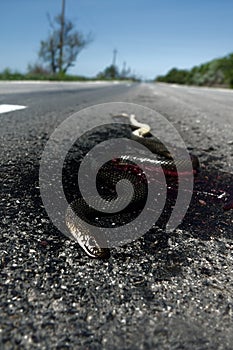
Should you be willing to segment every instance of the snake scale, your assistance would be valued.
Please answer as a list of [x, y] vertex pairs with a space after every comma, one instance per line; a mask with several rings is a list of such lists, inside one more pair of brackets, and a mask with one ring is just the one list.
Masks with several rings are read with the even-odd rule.
[[[162, 168], [162, 171], [169, 176], [177, 176], [176, 165], [173, 160], [171, 155], [163, 144], [156, 138], [150, 134], [150, 126], [137, 121], [134, 115], [121, 114], [120, 116], [129, 118], [132, 128], [131, 139], [140, 143], [147, 147], [152, 152], [162, 157], [156, 161], [146, 158], [135, 157], [132, 159], [126, 155], [122, 155], [121, 159], [116, 159], [104, 165], [100, 173], [100, 177], [106, 186], [116, 186], [117, 182], [122, 179], [122, 173], [124, 178], [128, 179], [134, 186], [134, 192], [130, 204], [132, 209], [139, 203], [144, 200], [147, 195], [147, 187], [145, 178], [143, 176], [143, 172], [140, 172], [140, 169], [133, 164], [147, 164], [152, 168], [152, 172]], [[106, 243], [99, 237], [91, 233], [87, 226], [83, 225], [83, 221], [92, 223], [92, 218], [96, 215], [90, 206], [86, 204], [83, 198], [79, 198], [71, 203], [66, 212], [66, 224], [72, 237], [83, 249], [89, 257], [102, 259], [109, 258], [110, 254], [109, 248], [106, 248]], [[194, 173], [199, 169], [199, 162], [196, 156], [191, 155], [191, 159]], [[111, 203], [115, 196], [103, 193], [102, 196], [104, 200], [109, 202], [109, 207], [111, 207]], [[185, 161], [181, 159], [179, 163], [185, 174]], [[95, 200], [97, 205], [102, 200], [100, 196]], [[115, 215], [116, 222], [120, 218]], [[140, 182], [138, 179], [140, 174]], [[83, 220], [81, 222], [79, 218]]]

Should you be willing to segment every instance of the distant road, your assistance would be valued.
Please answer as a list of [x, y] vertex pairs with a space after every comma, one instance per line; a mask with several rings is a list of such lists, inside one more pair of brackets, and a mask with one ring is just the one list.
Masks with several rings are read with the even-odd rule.
[[29, 92], [50, 91], [57, 91], [79, 89], [85, 88], [86, 89], [96, 87], [103, 87], [115, 85], [119, 85], [119, 83], [117, 82], [94, 81], [92, 82], [67, 82], [39, 81], [0, 81], [0, 94], [11, 93], [25, 93]]
[[158, 84], [148, 86], [154, 98], [154, 108], [173, 121], [182, 135], [184, 140], [196, 147], [200, 147], [200, 149], [207, 149], [212, 148], [213, 155], [220, 157], [225, 162], [224, 169], [233, 172], [233, 112], [233, 90], [216, 88], [196, 87], [189, 87], [177, 85]]
[[[86, 107], [101, 103], [119, 101], [136, 103], [155, 109], [173, 123], [189, 145], [203, 149], [213, 148], [213, 153], [224, 158], [225, 162], [225, 170], [230, 170], [232, 163], [233, 119], [233, 90], [191, 87], [163, 84], [147, 84], [100, 82], [19, 82], [0, 82], [0, 114], [2, 105], [13, 105], [26, 106], [24, 110], [1, 114], [1, 132], [4, 134], [5, 122], [8, 128], [10, 119], [17, 135], [17, 129], [25, 128], [27, 134], [27, 127], [38, 132], [46, 129], [51, 133], [56, 125], [72, 113]], [[153, 120], [148, 120], [146, 116], [139, 116], [143, 120], [150, 123], [153, 129], [158, 127]]]

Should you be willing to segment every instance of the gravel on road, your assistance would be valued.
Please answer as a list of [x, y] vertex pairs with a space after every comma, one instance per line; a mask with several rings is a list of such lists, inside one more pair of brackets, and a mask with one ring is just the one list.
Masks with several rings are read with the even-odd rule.
[[[1, 159], [0, 176], [1, 180], [0, 287], [0, 349], [78, 349], [85, 350], [112, 349], [136, 350], [171, 349], [232, 349], [233, 339], [233, 250], [232, 232], [233, 224], [232, 210], [223, 210], [233, 194], [232, 181], [233, 105], [232, 92], [209, 89], [190, 88], [156, 84], [139, 84], [131, 86], [120, 86], [83, 89], [78, 95], [75, 88], [56, 91], [10, 93], [1, 96], [0, 103], [10, 103], [27, 105], [28, 109], [1, 115]], [[67, 116], [86, 106], [108, 101], [124, 101], [146, 106], [156, 110], [166, 117], [179, 131], [190, 150], [200, 158], [201, 170], [195, 181], [193, 198], [187, 214], [181, 225], [167, 237], [162, 228], [155, 225], [146, 235], [132, 243], [112, 250], [111, 258], [107, 261], [90, 260], [78, 245], [64, 236], [54, 227], [46, 213], [40, 197], [38, 176], [39, 172], [39, 161], [46, 142], [53, 131]], [[142, 121], [147, 122], [156, 130], [153, 120], [142, 116]]]

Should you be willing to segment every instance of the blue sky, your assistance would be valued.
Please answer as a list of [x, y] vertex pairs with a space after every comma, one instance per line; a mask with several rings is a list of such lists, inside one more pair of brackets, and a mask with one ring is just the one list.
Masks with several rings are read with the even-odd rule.
[[[143, 78], [153, 78], [159, 74], [164, 74], [173, 67], [184, 68], [189, 68], [217, 57], [221, 57], [233, 51], [233, 0], [198, 0], [194, 1], [188, 0], [66, 0], [66, 16], [74, 21], [78, 29], [84, 33], [93, 32], [94, 40], [87, 49], [83, 50], [78, 57], [77, 63], [70, 73], [89, 76], [94, 76], [112, 62], [114, 48], [118, 49], [117, 64], [121, 69], [124, 61], [135, 73]], [[37, 61], [37, 53], [39, 49], [40, 40], [45, 39], [49, 32], [49, 27], [46, 12], [53, 16], [59, 13], [61, 6], [61, 0], [0, 0], [0, 71], [7, 67], [25, 72], [28, 64]]]

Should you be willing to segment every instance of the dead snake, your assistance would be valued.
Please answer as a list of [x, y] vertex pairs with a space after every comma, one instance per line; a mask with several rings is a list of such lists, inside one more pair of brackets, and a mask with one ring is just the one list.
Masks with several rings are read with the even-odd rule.
[[[115, 186], [118, 181], [122, 178], [122, 173], [124, 173], [123, 177], [127, 179], [135, 185], [135, 190], [132, 198], [131, 205], [135, 206], [144, 199], [147, 193], [146, 181], [142, 180], [138, 181], [138, 175], [141, 169], [133, 164], [147, 164], [152, 169], [152, 173], [162, 168], [165, 174], [169, 176], [177, 176], [176, 165], [166, 147], [157, 139], [150, 134], [150, 125], [140, 123], [136, 120], [134, 115], [130, 115], [122, 114], [123, 117], [129, 117], [133, 130], [131, 135], [131, 139], [140, 143], [147, 147], [151, 152], [163, 157], [157, 160], [153, 160], [146, 158], [137, 157], [131, 158], [123, 155], [120, 159], [116, 159], [109, 163], [105, 164], [101, 172], [100, 178], [101, 177], [106, 186]], [[66, 216], [65, 220], [71, 236], [83, 249], [90, 258], [107, 258], [110, 256], [110, 252], [109, 248], [106, 248], [106, 242], [101, 241], [101, 237], [97, 237], [83, 224], [83, 220], [88, 222], [89, 218], [95, 216], [95, 211], [92, 211], [92, 208], [86, 204], [83, 198], [79, 198], [71, 203], [66, 212]], [[194, 173], [198, 170], [199, 166], [198, 158], [192, 155], [191, 158]], [[111, 203], [114, 195], [103, 195], [104, 199]], [[185, 175], [186, 161], [181, 159], [180, 164], [183, 169]], [[96, 199], [97, 204], [100, 199]], [[131, 161], [128, 165], [127, 161]], [[81, 222], [79, 218], [83, 219]]]

